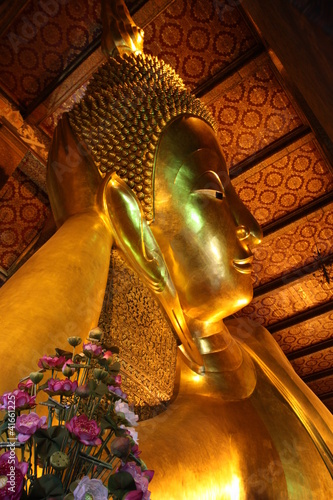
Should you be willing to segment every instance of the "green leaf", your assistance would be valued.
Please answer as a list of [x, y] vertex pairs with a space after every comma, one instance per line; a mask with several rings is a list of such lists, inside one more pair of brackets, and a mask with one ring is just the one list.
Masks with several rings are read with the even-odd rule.
[[44, 460], [52, 455], [55, 451], [60, 451], [62, 443], [68, 436], [68, 431], [65, 427], [57, 426], [52, 426], [47, 429], [40, 429], [34, 434], [35, 441], [37, 445], [37, 454]]
[[117, 424], [111, 417], [107, 415], [102, 418], [100, 422], [100, 426], [102, 430], [109, 429], [117, 430], [118, 429], [118, 425]]
[[61, 348], [56, 348], [55, 351], [56, 353], [59, 357], [62, 356], [66, 357], [66, 359], [70, 359], [72, 357], [72, 353], [66, 350], [60, 349]]
[[62, 483], [60, 479], [54, 475], [48, 474], [41, 477], [34, 481], [33, 486], [29, 494], [29, 498], [36, 500], [46, 500], [51, 498], [54, 500], [62, 500], [64, 492]]
[[109, 371], [112, 372], [116, 373], [118, 374], [120, 370], [121, 366], [119, 362], [117, 362], [113, 363], [109, 368]]
[[127, 429], [120, 428], [120, 427], [114, 431], [116, 436], [119, 437], [123, 437], [127, 435], [126, 430]]
[[69, 488], [71, 493], [74, 493], [74, 491], [78, 485], [80, 481], [80, 479], [75, 480], [73, 483], [71, 483]]
[[116, 496], [116, 497], [121, 499], [124, 494], [129, 491], [136, 490], [135, 482], [133, 478], [129, 472], [122, 471], [115, 474], [111, 475], [108, 482], [108, 486], [109, 492]]
[[102, 365], [102, 367], [107, 369], [108, 371], [108, 364], [107, 360], [103, 358], [100, 358], [96, 360], [101, 367]]
[[72, 363], [70, 365], [71, 368], [88, 368], [88, 366], [86, 364]]
[[39, 385], [37, 392], [39, 392], [47, 388], [48, 388], [48, 382], [43, 383], [45, 384]]
[[105, 383], [101, 383], [96, 387], [95, 392], [95, 394], [99, 396], [103, 396], [109, 392], [108, 389], [107, 385], [103, 384]]
[[95, 391], [95, 390], [97, 386], [97, 382], [94, 380], [90, 379], [88, 382], [88, 387], [91, 392]]
[[7, 413], [0, 427], [0, 435], [5, 431], [8, 429], [8, 413]]

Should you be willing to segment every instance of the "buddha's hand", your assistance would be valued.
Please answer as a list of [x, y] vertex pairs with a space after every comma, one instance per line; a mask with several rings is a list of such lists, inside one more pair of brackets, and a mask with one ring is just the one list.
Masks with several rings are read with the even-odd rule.
[[71, 216], [93, 210], [99, 212], [103, 211], [103, 207], [98, 200], [100, 199], [100, 193], [103, 188], [103, 179], [98, 170], [85, 144], [76, 138], [68, 120], [67, 114], [64, 114], [57, 126], [54, 134], [48, 160], [47, 180], [48, 192], [55, 220], [59, 227]]
[[136, 25], [131, 17], [127, 8], [123, 0], [102, 0], [102, 20], [103, 24], [102, 47], [103, 53], [108, 57], [113, 57], [118, 54], [141, 51], [143, 50], [143, 30]]

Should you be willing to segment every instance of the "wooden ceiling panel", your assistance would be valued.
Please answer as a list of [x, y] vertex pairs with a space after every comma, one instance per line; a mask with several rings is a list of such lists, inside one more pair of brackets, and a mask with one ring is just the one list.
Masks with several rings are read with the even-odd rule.
[[262, 244], [253, 250], [254, 258], [255, 287], [261, 285], [293, 271], [331, 254], [333, 246], [333, 202], [327, 206], [319, 210], [296, 222], [291, 224], [264, 238]]
[[333, 348], [329, 348], [322, 351], [314, 353], [304, 357], [293, 360], [291, 363], [297, 374], [301, 377], [303, 377], [329, 369], [333, 363]]
[[[21, 258], [38, 235], [50, 213], [49, 202], [47, 197], [41, 188], [37, 186], [34, 182], [21, 171], [19, 166], [0, 192], [0, 223], [1, 227], [0, 242], [0, 271], [6, 275], [10, 273], [17, 260]], [[37, 161], [38, 161], [30, 155], [22, 161]]]
[[235, 85], [219, 96], [215, 101], [210, 103], [209, 107], [218, 125], [218, 136], [228, 167], [232, 169], [237, 163], [254, 154], [296, 128], [302, 125], [301, 120], [289, 99], [272, 71], [270, 64], [267, 62], [260, 67], [256, 67], [253, 73], [245, 76]]
[[333, 190], [333, 174], [328, 164], [322, 156], [313, 140], [310, 140], [293, 151], [286, 149], [278, 154], [279, 158], [271, 163], [266, 161], [234, 179], [233, 183], [237, 192], [244, 203], [254, 215], [259, 223], [263, 226], [303, 206], [322, 195]]
[[317, 271], [312, 275], [302, 277], [296, 282], [281, 287], [272, 292], [256, 298], [251, 303], [235, 315], [238, 316], [247, 316], [269, 329], [269, 326], [274, 324], [282, 320], [293, 316], [298, 313], [308, 310], [318, 305], [327, 303], [331, 301], [333, 297], [333, 288], [332, 284], [327, 283], [321, 269]]
[[3, 89], [19, 104], [24, 107], [28, 105], [36, 99], [46, 86], [62, 73], [69, 64], [101, 33], [100, 10], [100, 0], [91, 0], [84, 2], [77, 0], [47, 3], [36, 0], [31, 0], [20, 16], [10, 27], [5, 36], [1, 40], [0, 65], [0, 83]]
[[333, 313], [329, 312], [320, 316], [294, 326], [285, 329], [273, 334], [273, 336], [283, 350], [285, 354], [289, 354], [305, 347], [317, 344], [325, 340], [333, 338]]
[[[219, 139], [233, 178], [233, 183], [241, 198], [269, 234], [255, 251], [256, 299], [238, 315], [249, 317], [275, 331], [274, 336], [284, 350], [293, 360], [293, 365], [318, 395], [333, 393], [333, 377], [324, 371], [333, 365], [331, 342], [333, 338], [333, 314], [329, 304], [333, 294], [332, 285], [327, 282], [322, 269], [303, 268], [317, 262], [317, 249], [323, 258], [330, 258], [333, 239], [333, 203], [324, 196], [333, 192], [333, 174], [303, 116], [284, 89], [282, 81], [267, 54], [258, 55], [263, 46], [249, 24], [237, 2], [208, 0], [131, 0], [126, 4], [132, 9], [144, 5], [134, 16], [135, 21], [145, 29], [145, 49], [172, 64], [190, 87], [210, 108], [217, 122]], [[1, 41], [0, 64], [0, 85], [22, 108], [28, 107], [28, 120], [42, 136], [41, 130], [51, 136], [59, 117], [81, 97], [90, 76], [103, 61], [100, 49], [96, 49], [83, 63], [83, 55], [98, 45], [101, 28], [99, 18], [100, 0], [61, 0], [54, 12], [43, 13], [40, 0], [31, 0], [9, 28]], [[45, 192], [45, 167], [29, 152], [13, 174], [16, 165], [5, 160], [6, 176], [11, 176], [1, 193], [0, 222], [3, 228], [0, 239], [0, 276], [4, 281], [33, 250], [33, 246], [49, 214], [49, 207]], [[23, 145], [32, 150], [36, 141], [28, 136]], [[305, 311], [313, 318], [305, 320], [297, 315]], [[289, 317], [293, 326], [279, 322]], [[74, 61], [78, 66], [73, 73], [69, 74]], [[59, 84], [51, 93], [50, 82]], [[323, 378], [314, 381], [310, 375]], [[330, 262], [327, 269], [332, 271]]]
[[186, 85], [193, 89], [199, 86], [211, 78], [217, 73], [258, 43], [241, 15], [234, 1], [231, 6], [211, 0], [198, 0], [194, 2], [190, 0], [177, 0], [156, 19], [145, 28], [145, 51], [159, 57], [172, 66], [183, 79]]
[[309, 382], [308, 384], [311, 390], [316, 394], [320, 396], [333, 392], [333, 375], [328, 376], [320, 378], [320, 379], [313, 381]]

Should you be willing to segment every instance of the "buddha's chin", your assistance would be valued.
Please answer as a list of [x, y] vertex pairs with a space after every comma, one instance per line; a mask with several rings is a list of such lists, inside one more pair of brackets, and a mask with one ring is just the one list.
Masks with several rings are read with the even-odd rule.
[[245, 295], [238, 296], [232, 301], [228, 301], [228, 303], [224, 303], [223, 307], [216, 305], [216, 308], [207, 306], [203, 308], [198, 308], [194, 307], [184, 308], [183, 309], [185, 316], [193, 320], [210, 323], [216, 323], [234, 314], [240, 310], [251, 302], [253, 293], [251, 288], [251, 292], [249, 295]]
[[250, 303], [253, 297], [253, 288], [252, 281], [250, 276], [244, 276], [243, 279], [236, 282], [236, 286], [224, 287], [215, 294], [212, 290], [210, 294], [206, 288], [206, 293], [187, 295], [187, 300], [181, 300], [185, 297], [179, 297], [183, 311], [188, 318], [203, 322], [215, 323], [239, 311]]

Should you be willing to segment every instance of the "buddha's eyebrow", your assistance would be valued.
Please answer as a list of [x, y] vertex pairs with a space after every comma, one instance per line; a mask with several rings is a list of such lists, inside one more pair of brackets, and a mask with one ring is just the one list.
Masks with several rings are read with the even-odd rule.
[[[188, 160], [190, 158], [195, 160], [198, 161], [197, 157], [196, 156], [197, 154], [202, 152], [206, 152], [206, 154], [212, 154], [217, 156], [215, 151], [209, 148], [205, 147], [201, 148], [199, 148], [193, 151], [186, 155], [179, 167], [176, 174], [173, 183], [175, 185], [178, 177], [181, 173], [181, 171], [184, 166], [184, 165]], [[206, 160], [202, 157], [202, 161]]]
[[198, 179], [199, 180], [203, 177], [207, 175], [207, 174], [214, 175], [212, 176], [216, 178], [216, 180], [223, 190], [224, 192], [224, 187], [221, 179], [217, 172], [216, 172], [212, 170], [207, 170], [206, 172], [202, 173]]

